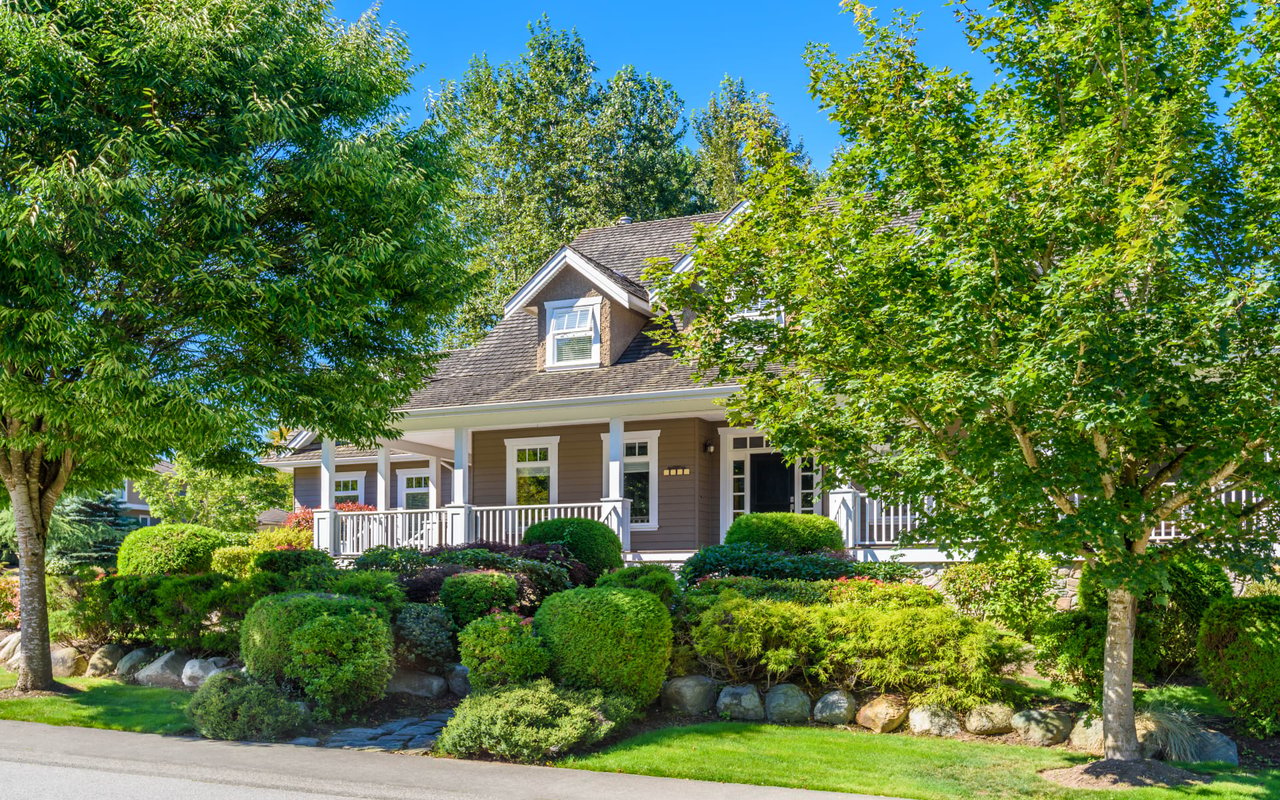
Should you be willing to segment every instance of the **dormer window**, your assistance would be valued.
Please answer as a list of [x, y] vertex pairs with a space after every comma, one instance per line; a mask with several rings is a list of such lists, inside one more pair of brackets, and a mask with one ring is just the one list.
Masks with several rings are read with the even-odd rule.
[[545, 304], [548, 322], [546, 349], [546, 361], [547, 369], [594, 367], [599, 365], [600, 336], [599, 329], [599, 298], [549, 302]]

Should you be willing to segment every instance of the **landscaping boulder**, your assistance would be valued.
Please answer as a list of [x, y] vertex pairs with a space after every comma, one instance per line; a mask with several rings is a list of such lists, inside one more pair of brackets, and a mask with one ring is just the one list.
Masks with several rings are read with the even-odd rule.
[[119, 663], [128, 653], [127, 647], [117, 644], [106, 644], [96, 650], [89, 659], [86, 674], [91, 677], [104, 677], [112, 675], [116, 670]]
[[766, 717], [759, 693], [753, 685], [743, 685], [741, 686], [727, 686], [721, 691], [716, 703], [716, 712], [733, 720], [750, 721], [761, 721]]
[[961, 732], [961, 727], [955, 713], [948, 709], [936, 706], [926, 706], [911, 709], [908, 716], [908, 723], [911, 733], [919, 735], [929, 735], [941, 737], [950, 737], [955, 736]]
[[774, 686], [766, 693], [764, 702], [765, 706], [766, 718], [772, 723], [802, 723], [808, 721], [810, 712], [810, 700], [808, 696], [800, 687], [790, 683], [783, 683]]
[[[207, 679], [213, 675], [226, 670], [230, 659], [220, 658], [218, 659], [192, 659], [186, 662], [182, 671], [182, 681], [186, 688], [198, 689]], [[220, 666], [218, 661], [223, 662]]]
[[450, 692], [459, 697], [465, 697], [470, 693], [469, 670], [465, 665], [459, 664], [455, 664], [448, 668], [445, 678]]
[[447, 684], [444, 678], [436, 675], [403, 668], [399, 668], [394, 673], [386, 689], [387, 694], [396, 694], [435, 699], [443, 695], [447, 689]]
[[1011, 721], [1013, 728], [1026, 743], [1039, 746], [1050, 746], [1058, 744], [1067, 739], [1074, 725], [1074, 717], [1067, 713], [1048, 710], [1025, 710], [1013, 715]]
[[14, 657], [18, 651], [21, 641], [21, 633], [15, 632], [4, 637], [0, 642], [0, 664], [4, 664]]
[[856, 702], [852, 694], [844, 690], [833, 690], [823, 695], [815, 704], [813, 708], [813, 719], [818, 722], [834, 725], [847, 725], [853, 718], [856, 708]]
[[999, 735], [1011, 732], [1013, 728], [1012, 724], [1013, 708], [1003, 704], [994, 703], [978, 706], [966, 713], [964, 727], [968, 732], [978, 735]]
[[1222, 762], [1235, 766], [1239, 766], [1239, 755], [1236, 743], [1229, 737], [1219, 732], [1204, 730], [1197, 735], [1194, 762]]
[[1068, 743], [1072, 748], [1080, 750], [1096, 756], [1102, 756], [1104, 752], [1104, 738], [1103, 719], [1098, 715], [1086, 712], [1076, 722], [1069, 735]]
[[139, 684], [147, 686], [177, 689], [183, 689], [187, 688], [183, 680], [184, 667], [189, 659], [186, 654], [176, 651], [169, 651], [134, 674], [134, 680]]
[[905, 698], [898, 695], [888, 694], [883, 694], [876, 697], [859, 709], [856, 715], [856, 720], [858, 724], [876, 733], [884, 733], [891, 732], [901, 726], [908, 716], [908, 708]]
[[115, 672], [116, 676], [123, 679], [129, 679], [150, 663], [160, 654], [159, 650], [149, 647], [144, 647], [133, 650], [119, 660]]
[[661, 693], [661, 700], [663, 708], [682, 714], [699, 715], [709, 713], [716, 703], [719, 682], [705, 675], [687, 675], [669, 679], [663, 686]]
[[73, 647], [54, 647], [50, 653], [53, 676], [61, 678], [80, 676], [84, 674], [88, 665], [87, 659]]

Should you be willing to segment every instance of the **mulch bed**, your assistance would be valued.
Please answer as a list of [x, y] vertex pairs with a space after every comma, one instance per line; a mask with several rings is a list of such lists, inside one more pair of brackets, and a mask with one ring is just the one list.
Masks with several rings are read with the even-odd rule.
[[1039, 774], [1051, 782], [1070, 788], [1093, 789], [1122, 789], [1148, 787], [1184, 787], [1209, 783], [1211, 779], [1158, 761], [1150, 760], [1135, 761], [1102, 760], [1067, 768], [1044, 771]]
[[43, 697], [59, 697], [79, 693], [81, 690], [77, 688], [60, 684], [55, 682], [56, 689], [50, 690], [45, 690], [21, 692], [16, 688], [11, 688], [0, 691], [0, 700], [21, 699], [25, 699]]

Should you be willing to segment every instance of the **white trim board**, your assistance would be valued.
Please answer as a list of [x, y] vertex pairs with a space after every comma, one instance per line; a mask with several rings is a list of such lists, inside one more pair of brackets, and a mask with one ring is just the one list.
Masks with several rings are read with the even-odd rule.
[[652, 310], [648, 301], [632, 294], [602, 274], [599, 268], [588, 261], [579, 253], [566, 246], [555, 253], [544, 264], [504, 306], [504, 317], [509, 317], [526, 307], [532, 298], [566, 267], [579, 273], [603, 293], [624, 307], [646, 315], [652, 315]]

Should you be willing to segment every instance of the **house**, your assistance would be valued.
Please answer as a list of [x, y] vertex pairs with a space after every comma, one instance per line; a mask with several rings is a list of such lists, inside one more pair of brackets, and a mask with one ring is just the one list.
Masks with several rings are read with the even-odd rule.
[[[721, 402], [736, 389], [732, 384], [701, 384], [654, 336], [660, 321], [643, 274], [652, 259], [666, 259], [685, 269], [697, 253], [685, 253], [697, 226], [727, 226], [741, 207], [730, 211], [646, 222], [623, 219], [611, 226], [586, 230], [552, 256], [505, 305], [503, 318], [476, 347], [449, 353], [428, 383], [402, 406], [401, 435], [369, 450], [299, 432], [287, 444], [285, 453], [263, 462], [293, 474], [296, 506], [315, 509], [316, 544], [339, 556], [351, 556], [377, 544], [426, 546], [480, 540], [517, 541], [529, 524], [552, 517], [585, 516], [601, 520], [616, 530], [632, 560], [679, 560], [701, 547], [720, 542], [732, 519], [746, 512], [783, 511], [831, 515], [841, 523], [848, 546], [867, 558], [880, 558], [912, 520], [909, 507], [884, 507], [850, 488], [820, 492], [813, 461], [788, 464], [760, 431], [729, 426]], [[337, 511], [336, 505], [355, 502], [377, 511]]]
[[[120, 503], [121, 515], [136, 521], [139, 526], [147, 526], [158, 524], [161, 520], [153, 515], [146, 499], [139, 494], [134, 480], [126, 478], [121, 486], [112, 491], [113, 496]], [[163, 474], [171, 473], [173, 469], [171, 462], [160, 460], [151, 468], [156, 472]]]

